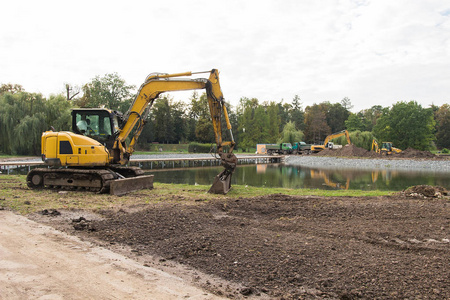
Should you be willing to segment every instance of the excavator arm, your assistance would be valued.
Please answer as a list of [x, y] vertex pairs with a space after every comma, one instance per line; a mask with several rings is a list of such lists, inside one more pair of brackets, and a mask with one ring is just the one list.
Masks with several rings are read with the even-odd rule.
[[346, 136], [347, 142], [348, 144], [352, 144], [351, 143], [348, 131], [346, 130], [344, 130], [337, 133], [332, 134], [326, 137], [324, 143], [324, 147], [333, 139], [337, 138], [344, 135]]
[[[141, 86], [137, 95], [131, 107], [125, 115], [125, 121], [117, 136], [112, 149], [113, 154], [111, 158], [111, 163], [115, 163], [126, 164], [134, 151], [134, 147], [144, 126], [146, 118], [154, 101], [161, 93], [175, 91], [181, 91], [201, 89], [205, 89], [207, 96], [217, 147], [217, 153], [222, 162], [225, 170], [217, 176], [210, 190], [213, 193], [227, 193], [231, 186], [231, 176], [237, 164], [237, 159], [232, 152], [234, 148], [235, 144], [228, 115], [219, 81], [219, 74], [218, 70], [214, 69], [209, 72], [210, 74], [208, 79], [188, 79], [179, 77], [186, 77], [205, 72], [201, 72], [195, 73], [189, 72], [173, 74], [153, 74], [149, 75]], [[222, 132], [222, 115], [225, 119], [225, 123], [230, 133], [230, 141], [223, 141]], [[133, 133], [130, 143], [127, 148], [125, 141]], [[228, 152], [224, 152], [224, 146], [229, 146]]]
[[371, 151], [373, 151], [377, 153], [380, 153], [379, 145], [378, 144], [376, 140], [377, 139], [373, 139], [371, 149]]

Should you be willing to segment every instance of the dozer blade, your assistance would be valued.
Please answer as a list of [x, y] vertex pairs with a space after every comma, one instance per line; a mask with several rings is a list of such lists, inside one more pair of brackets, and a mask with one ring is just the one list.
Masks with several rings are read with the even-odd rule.
[[231, 188], [231, 174], [228, 174], [230, 175], [224, 177], [222, 172], [216, 176], [212, 185], [208, 192], [208, 193], [221, 194], [227, 194], [228, 192]]
[[140, 176], [121, 179], [118, 179], [110, 182], [110, 195], [124, 195], [131, 192], [136, 191], [143, 189], [153, 189], [153, 181], [154, 175], [147, 175], [143, 176]]

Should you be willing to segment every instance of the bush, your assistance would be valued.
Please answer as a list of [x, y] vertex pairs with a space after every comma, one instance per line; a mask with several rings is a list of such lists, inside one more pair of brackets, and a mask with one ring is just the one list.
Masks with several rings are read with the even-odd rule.
[[189, 143], [188, 152], [191, 153], [207, 153], [211, 152], [211, 149], [213, 146], [214, 148], [214, 150], [212, 152], [215, 152], [215, 144], [204, 144], [193, 142], [194, 143]]
[[444, 148], [443, 150], [442, 148], [442, 153], [446, 154], [450, 153], [450, 150], [446, 148]]

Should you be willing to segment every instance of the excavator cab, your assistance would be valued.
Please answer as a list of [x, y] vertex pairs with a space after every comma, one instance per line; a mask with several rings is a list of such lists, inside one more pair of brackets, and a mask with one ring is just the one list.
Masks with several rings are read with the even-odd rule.
[[96, 140], [107, 147], [109, 149], [111, 149], [113, 145], [115, 137], [119, 131], [119, 120], [120, 113], [106, 109], [90, 109], [85, 108], [83, 109], [72, 109], [72, 131], [77, 134], [87, 136]]
[[380, 151], [384, 151], [391, 152], [392, 150], [392, 142], [383, 142], [382, 145], [382, 150]]

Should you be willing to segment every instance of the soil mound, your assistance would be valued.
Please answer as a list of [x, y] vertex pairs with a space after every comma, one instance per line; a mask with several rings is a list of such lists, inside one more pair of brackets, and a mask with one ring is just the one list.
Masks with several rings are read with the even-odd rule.
[[408, 148], [403, 151], [397, 154], [395, 154], [396, 156], [406, 158], [434, 158], [437, 156], [428, 151], [422, 151], [411, 148]]
[[439, 157], [428, 151], [422, 151], [411, 148], [407, 148], [407, 149], [397, 154], [387, 155], [382, 155], [373, 151], [369, 151], [363, 148], [358, 147], [352, 144], [346, 145], [339, 149], [325, 149], [314, 155], [321, 156], [327, 156], [350, 157], [354, 157], [377, 158], [396, 158], [419, 159], [423, 158], [426, 159], [433, 159]]
[[421, 185], [417, 185], [409, 188], [404, 191], [405, 196], [410, 197], [427, 197], [440, 198], [440, 197], [449, 195], [449, 191], [444, 188], [440, 186]]
[[346, 145], [339, 149], [327, 149], [323, 150], [316, 154], [316, 155], [321, 156], [348, 156], [367, 157], [377, 157], [381, 156], [377, 153], [368, 151], [368, 150], [358, 147], [352, 144], [348, 145]]

